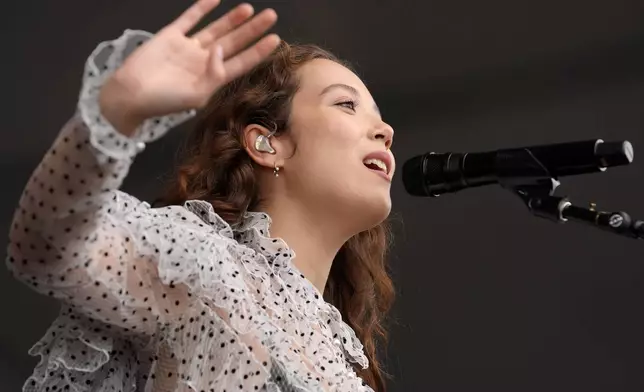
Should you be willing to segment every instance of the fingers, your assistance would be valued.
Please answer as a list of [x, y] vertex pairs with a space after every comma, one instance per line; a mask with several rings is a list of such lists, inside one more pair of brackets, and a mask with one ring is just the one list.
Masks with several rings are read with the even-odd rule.
[[173, 22], [170, 25], [179, 30], [184, 34], [191, 30], [204, 16], [218, 6], [221, 0], [199, 0], [185, 11]]
[[260, 63], [276, 49], [280, 42], [280, 38], [274, 33], [263, 38], [255, 44], [227, 61], [223, 64], [225, 69], [225, 73], [227, 81], [232, 80], [247, 72]]
[[255, 41], [270, 28], [274, 25], [277, 20], [277, 15], [275, 11], [271, 9], [266, 9], [260, 13], [251, 20], [235, 30], [218, 39], [217, 44], [221, 45], [223, 49], [225, 58], [231, 56], [245, 48], [250, 43]]
[[245, 3], [236, 7], [220, 18], [216, 20], [198, 32], [193, 36], [202, 46], [206, 47], [212, 44], [219, 37], [223, 36], [244, 22], [254, 14], [254, 8], [249, 4]]
[[[216, 45], [215, 49], [210, 53], [211, 58], [210, 59], [210, 74], [214, 81], [220, 81], [226, 79], [226, 67], [225, 69], [223, 50], [220, 45]], [[205, 93], [210, 94], [210, 90]]]

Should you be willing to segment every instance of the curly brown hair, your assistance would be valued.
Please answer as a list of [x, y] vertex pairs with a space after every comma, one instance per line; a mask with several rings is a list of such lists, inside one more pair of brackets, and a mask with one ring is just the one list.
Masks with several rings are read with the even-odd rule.
[[[245, 212], [255, 210], [260, 200], [259, 188], [252, 160], [243, 147], [243, 129], [250, 124], [259, 124], [276, 131], [276, 136], [288, 131], [292, 99], [298, 89], [297, 69], [313, 59], [327, 59], [351, 68], [328, 51], [313, 45], [290, 45], [283, 42], [269, 58], [249, 73], [218, 90], [201, 113], [195, 128], [186, 141], [180, 163], [169, 184], [162, 204], [183, 204], [186, 200], [198, 199], [210, 202], [218, 214], [230, 224], [239, 223]], [[355, 369], [367, 384], [377, 391], [386, 390], [385, 374], [376, 354], [386, 346], [387, 336], [384, 319], [394, 300], [394, 288], [387, 270], [386, 259], [390, 241], [390, 232], [386, 221], [379, 225], [354, 236], [347, 241], [335, 257], [324, 293], [324, 298], [338, 308], [344, 320], [352, 327], [363, 344], [370, 366], [366, 369]]]

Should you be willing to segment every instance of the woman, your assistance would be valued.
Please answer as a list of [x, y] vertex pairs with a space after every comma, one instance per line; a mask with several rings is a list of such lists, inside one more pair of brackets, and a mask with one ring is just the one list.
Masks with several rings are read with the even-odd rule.
[[[393, 289], [385, 270], [386, 232], [383, 224], [390, 211], [390, 183], [395, 164], [390, 152], [393, 131], [382, 119], [369, 92], [359, 78], [330, 54], [316, 47], [282, 45], [274, 34], [258, 40], [277, 20], [271, 9], [252, 17], [252, 7], [243, 4], [195, 34], [187, 35], [199, 20], [217, 5], [218, 0], [201, 0], [154, 36], [130, 30], [117, 40], [101, 44], [88, 60], [77, 113], [67, 124], [30, 179], [11, 228], [8, 265], [17, 277], [37, 290], [63, 301], [61, 315], [31, 352], [42, 360], [25, 386], [25, 391], [203, 391], [260, 390], [283, 391], [341, 391], [384, 390], [383, 376], [376, 358], [377, 341], [385, 335], [381, 320], [391, 304]], [[164, 206], [156, 208], [118, 190], [136, 154], [148, 143], [193, 115], [195, 108], [202, 112]]]

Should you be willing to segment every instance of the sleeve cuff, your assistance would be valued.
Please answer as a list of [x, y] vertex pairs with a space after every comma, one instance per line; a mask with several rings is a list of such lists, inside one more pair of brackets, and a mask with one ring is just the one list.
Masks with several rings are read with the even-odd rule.
[[108, 78], [136, 48], [151, 38], [153, 34], [145, 31], [128, 29], [117, 39], [100, 43], [88, 58], [85, 67], [82, 86], [78, 106], [78, 112], [89, 131], [91, 145], [104, 154], [115, 159], [131, 159], [145, 148], [145, 144], [161, 137], [171, 129], [192, 118], [195, 114], [195, 110], [181, 112], [161, 117], [151, 118], [147, 120], [138, 128], [133, 136], [126, 136], [117, 131], [102, 115], [98, 101], [100, 90], [104, 83]]

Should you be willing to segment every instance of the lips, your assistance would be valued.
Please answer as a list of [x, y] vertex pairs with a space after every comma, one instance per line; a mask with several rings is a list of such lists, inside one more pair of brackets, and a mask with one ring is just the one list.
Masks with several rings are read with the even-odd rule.
[[382, 161], [378, 159], [370, 158], [371, 159], [366, 159], [363, 163], [365, 164], [364, 165], [373, 170], [380, 170], [384, 172], [386, 174], [388, 174], [388, 169], [385, 163]]
[[389, 178], [389, 175], [392, 169], [392, 158], [390, 154], [386, 152], [382, 151], [378, 151], [370, 154], [366, 156], [363, 160], [363, 164], [368, 168], [375, 171], [379, 171]]

